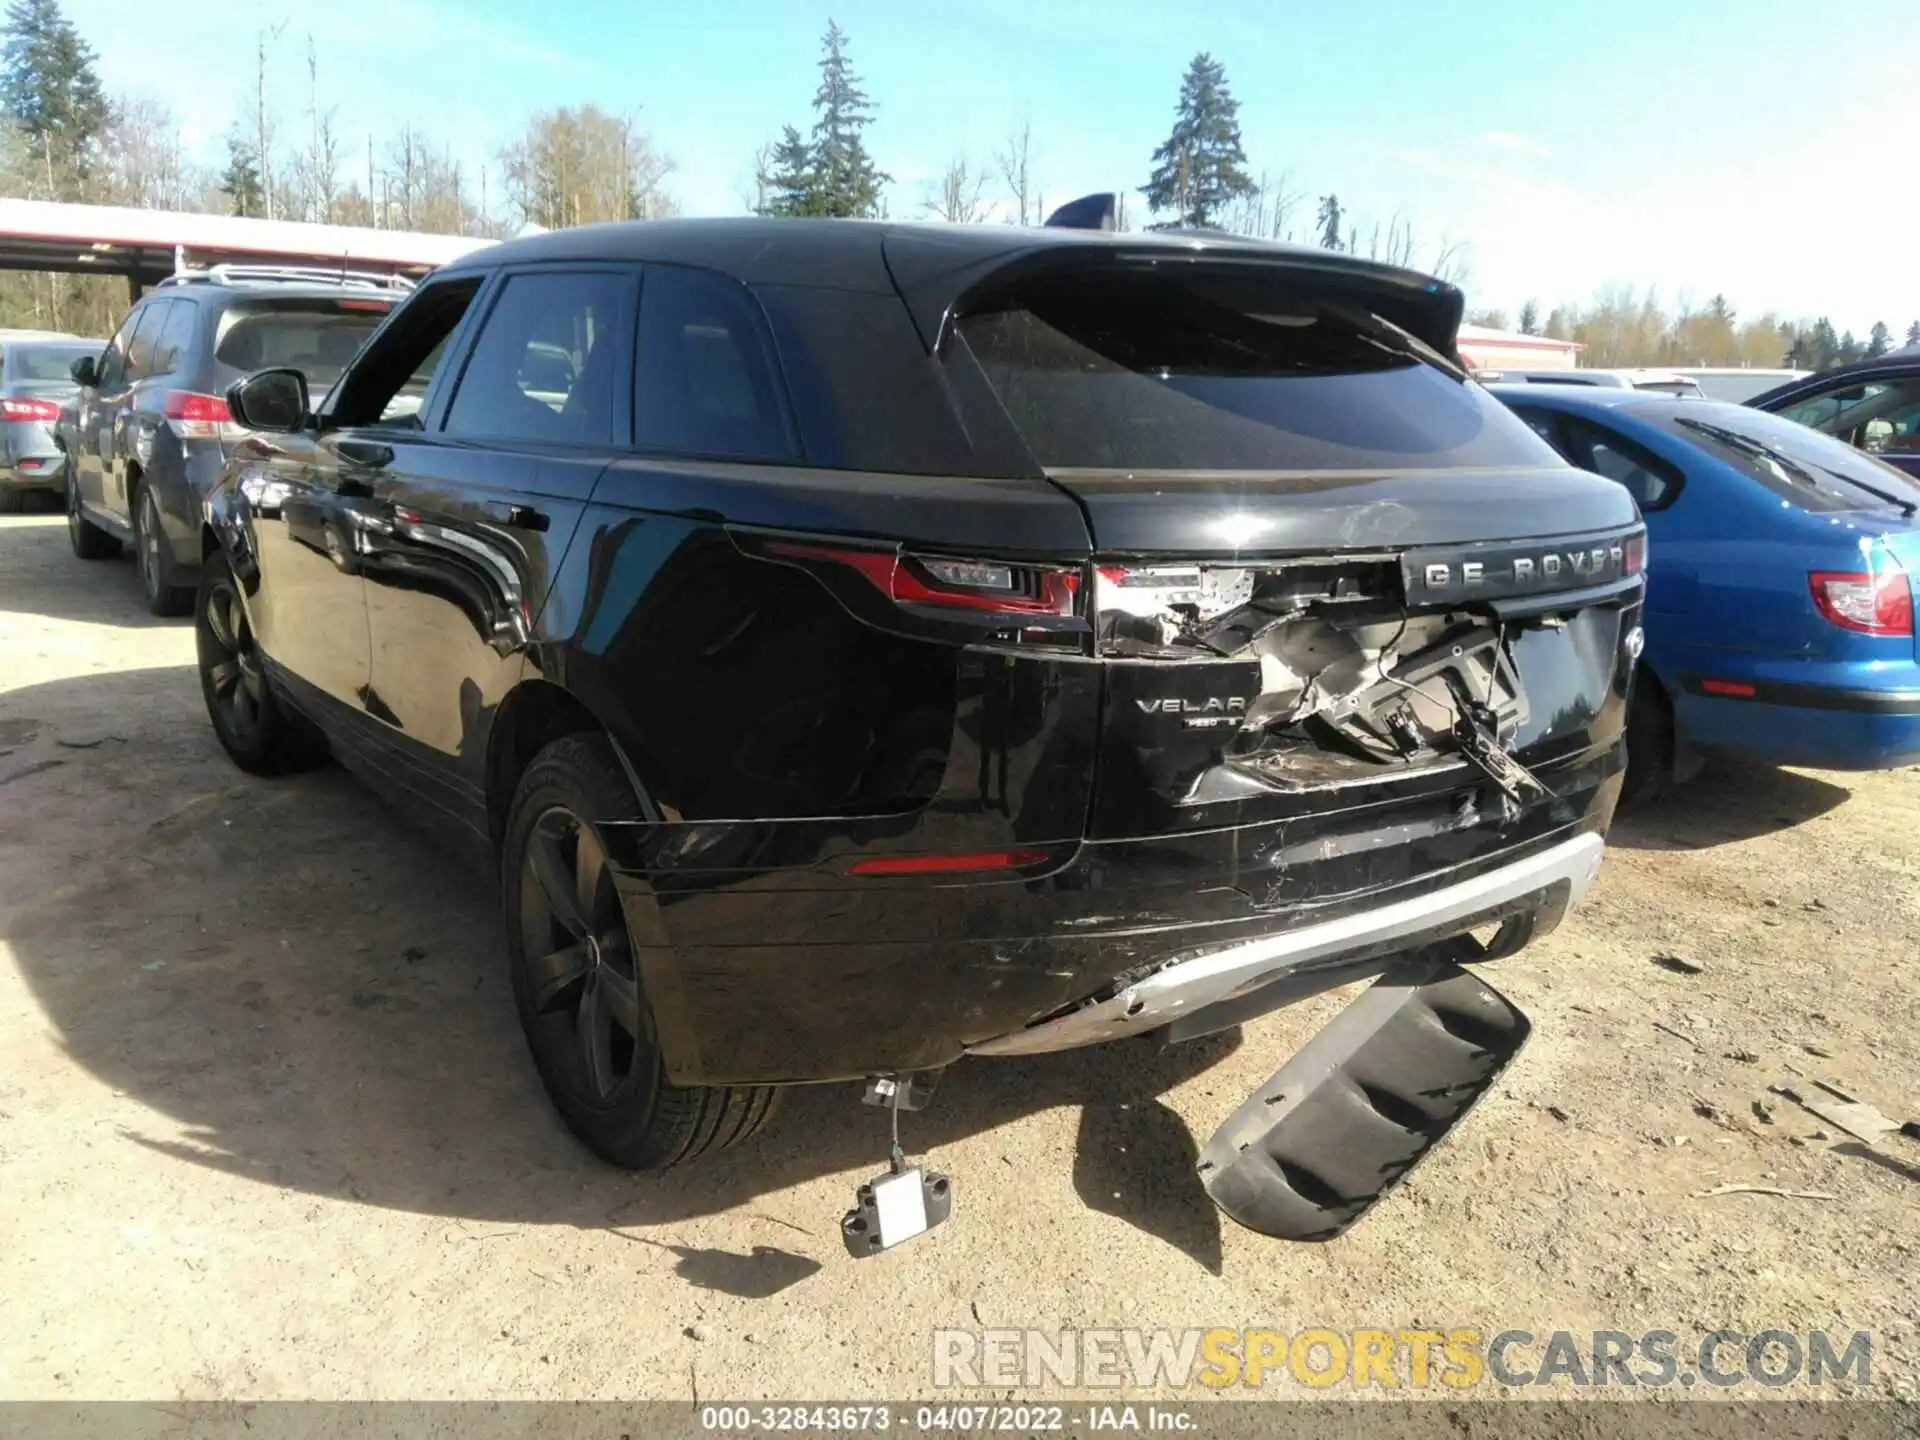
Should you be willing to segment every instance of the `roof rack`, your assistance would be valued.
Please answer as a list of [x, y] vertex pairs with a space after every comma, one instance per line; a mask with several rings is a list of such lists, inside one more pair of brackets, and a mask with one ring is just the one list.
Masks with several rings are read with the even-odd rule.
[[158, 287], [198, 284], [234, 285], [277, 284], [318, 284], [350, 289], [410, 292], [415, 282], [403, 276], [339, 268], [217, 264], [209, 267], [182, 269], [158, 282]]

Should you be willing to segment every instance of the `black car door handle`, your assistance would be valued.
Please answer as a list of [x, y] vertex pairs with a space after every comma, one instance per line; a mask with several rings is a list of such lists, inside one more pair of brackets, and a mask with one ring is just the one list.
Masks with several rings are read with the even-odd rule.
[[547, 514], [531, 506], [519, 504], [489, 506], [489, 512], [492, 518], [507, 526], [542, 533], [548, 531], [550, 520]]
[[355, 478], [343, 478], [335, 485], [334, 492], [338, 497], [357, 499], [369, 499], [373, 497], [373, 486], [367, 481]]

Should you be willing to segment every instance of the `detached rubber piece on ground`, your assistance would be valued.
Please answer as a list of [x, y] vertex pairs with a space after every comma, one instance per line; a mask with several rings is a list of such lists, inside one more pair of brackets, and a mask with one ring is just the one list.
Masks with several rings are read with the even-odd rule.
[[1337, 1237], [1352, 1225], [1451, 1130], [1524, 1045], [1531, 1025], [1505, 997], [1445, 957], [1446, 949], [1398, 961], [1292, 1058], [1215, 1132], [1200, 1155], [1198, 1170], [1206, 1190], [1223, 1213], [1252, 1230], [1280, 1238], [1317, 1241]]

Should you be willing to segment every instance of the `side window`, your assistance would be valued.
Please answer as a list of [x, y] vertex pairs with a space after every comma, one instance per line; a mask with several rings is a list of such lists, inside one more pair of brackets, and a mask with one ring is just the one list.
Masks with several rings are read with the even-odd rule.
[[1887, 428], [1884, 437], [1866, 436], [1863, 447], [1877, 453], [1912, 455], [1920, 454], [1920, 377], [1899, 382], [1891, 388], [1897, 392], [1898, 399], [1889, 405], [1881, 417]]
[[649, 266], [642, 287], [635, 383], [635, 442], [642, 449], [770, 462], [793, 460], [798, 454], [778, 384], [775, 358], [758, 305], [738, 282], [707, 271], [669, 266]]
[[168, 315], [175, 306], [169, 301], [154, 301], [146, 306], [128, 346], [126, 358], [126, 377], [129, 383], [141, 381], [153, 374], [153, 359], [156, 345]]
[[1849, 385], [1802, 401], [1779, 412], [1783, 416], [1870, 453], [1920, 454], [1920, 376]]
[[1570, 416], [1561, 417], [1568, 439], [1567, 452], [1576, 465], [1619, 483], [1631, 493], [1643, 512], [1660, 510], [1670, 504], [1679, 491], [1683, 478], [1679, 470], [1634, 442], [1596, 424]]
[[1526, 406], [1511, 406], [1518, 416], [1544, 441], [1565, 457], [1566, 448], [1552, 414]]
[[129, 344], [146, 311], [137, 306], [128, 316], [108, 344], [98, 364], [98, 390], [113, 391], [125, 380]]
[[1841, 402], [1833, 391], [1802, 400], [1779, 411], [1783, 417], [1825, 433], [1831, 433], [1831, 426], [1842, 408]]
[[169, 303], [167, 316], [153, 350], [150, 375], [167, 375], [177, 371], [192, 348], [196, 320], [200, 312], [198, 306], [190, 301], [176, 300]]
[[522, 273], [510, 276], [486, 316], [460, 379], [444, 428], [449, 435], [604, 445], [615, 439], [616, 409], [615, 383], [622, 344], [620, 319], [633, 279], [628, 272]]
[[450, 339], [478, 291], [482, 277], [470, 276], [434, 281], [422, 287], [398, 309], [332, 390], [322, 421], [329, 426], [395, 425], [418, 429], [419, 412]]

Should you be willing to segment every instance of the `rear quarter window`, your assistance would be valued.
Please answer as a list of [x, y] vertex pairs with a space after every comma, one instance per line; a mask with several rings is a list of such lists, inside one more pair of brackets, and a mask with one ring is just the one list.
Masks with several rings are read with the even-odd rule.
[[1416, 343], [1376, 317], [1283, 283], [1118, 272], [1046, 277], [1032, 289], [958, 321], [958, 332], [1035, 457], [1048, 469], [1207, 470], [1357, 470], [1558, 464], [1558, 456], [1480, 387], [1423, 358]]

